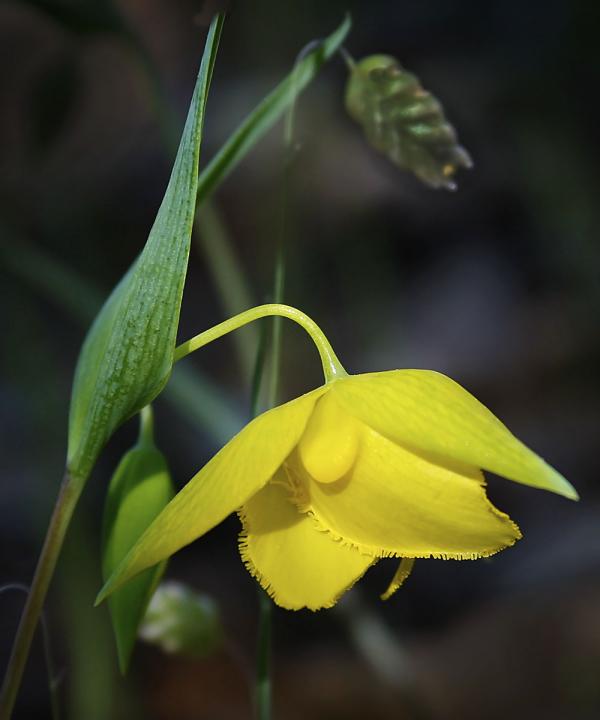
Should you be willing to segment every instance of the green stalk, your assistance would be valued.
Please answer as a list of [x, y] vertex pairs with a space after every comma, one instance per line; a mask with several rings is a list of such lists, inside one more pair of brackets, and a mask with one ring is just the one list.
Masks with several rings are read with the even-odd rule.
[[256, 720], [271, 720], [271, 711], [272, 701], [271, 660], [272, 616], [273, 605], [271, 600], [265, 592], [259, 588], [259, 619], [257, 665], [255, 696]]
[[[42, 634], [44, 656], [46, 665], [51, 711], [51, 716], [52, 720], [59, 720], [60, 716], [60, 704], [57, 691], [59, 683], [56, 674], [53, 659], [50, 635], [45, 614], [42, 609], [40, 616], [40, 623]], [[15, 590], [22, 592], [28, 597], [30, 590], [29, 586], [19, 583], [11, 583], [0, 587], [0, 594], [10, 591]]]
[[[276, 249], [273, 282], [273, 303], [282, 305], [285, 287], [285, 247], [287, 234], [288, 214], [292, 164], [295, 154], [293, 147], [294, 116], [299, 89], [298, 69], [303, 58], [322, 44], [319, 40], [308, 44], [297, 57], [291, 76], [290, 88], [291, 92], [291, 101], [286, 115], [284, 129], [284, 153], [280, 225]], [[271, 647], [273, 603], [265, 592], [259, 589], [259, 625], [256, 686], [256, 712], [257, 720], [270, 720], [272, 704], [271, 679]], [[278, 400], [281, 372], [282, 328], [282, 316], [276, 315], [272, 319], [271, 363], [267, 404], [270, 409], [277, 404]]]
[[42, 609], [41, 618], [41, 627], [43, 639], [43, 644], [44, 656], [47, 670], [48, 680], [48, 686], [50, 698], [51, 716], [52, 720], [59, 720], [60, 716], [60, 703], [57, 690], [60, 682], [55, 673], [52, 653], [50, 635], [47, 623]]
[[[282, 181], [281, 206], [280, 224], [276, 249], [273, 282], [273, 303], [283, 303], [285, 284], [285, 250], [288, 227], [288, 217], [292, 167], [296, 152], [293, 146], [295, 112], [297, 101], [301, 88], [301, 72], [302, 64], [307, 56], [318, 51], [324, 45], [322, 40], [314, 40], [309, 43], [301, 50], [296, 59], [290, 78], [290, 94], [291, 98], [285, 118], [283, 138], [284, 150]], [[268, 407], [277, 405], [281, 370], [282, 325], [280, 317], [274, 317], [272, 329], [271, 358], [271, 367], [268, 397]]]
[[[271, 720], [272, 708], [271, 654], [273, 602], [259, 586], [259, 620], [257, 650], [256, 685], [255, 694], [255, 712], [257, 720]], [[285, 239], [286, 235], [291, 156], [292, 121], [297, 91], [295, 84], [295, 71], [292, 75], [292, 103], [286, 118], [284, 134], [284, 160], [280, 225], [276, 248], [273, 281], [273, 303], [278, 304], [283, 303], [285, 284]], [[272, 318], [272, 328], [270, 353], [271, 360], [267, 401], [267, 408], [273, 408], [278, 401], [281, 372], [282, 326], [282, 317], [277, 315]], [[259, 395], [257, 386], [255, 396]], [[257, 375], [259, 384], [261, 376]]]
[[[270, 720], [271, 716], [272, 696], [271, 668], [272, 629], [272, 603], [266, 592], [261, 587], [257, 586], [259, 610], [254, 698], [255, 720]], [[256, 417], [259, 413], [260, 390], [264, 374], [265, 365], [268, 353], [269, 333], [264, 323], [260, 335], [252, 386], [251, 409], [251, 417]], [[273, 323], [282, 319], [278, 317], [274, 317]]]
[[65, 473], [57, 500], [50, 521], [43, 548], [39, 558], [35, 573], [14, 642], [0, 697], [0, 720], [10, 720], [23, 674], [32, 640], [48, 589], [65, 536], [69, 523], [85, 482], [83, 478], [72, 478], [69, 474]]
[[[272, 321], [271, 350], [271, 362], [267, 404], [269, 408], [274, 407], [278, 401], [281, 367], [282, 325], [282, 320], [280, 316], [275, 316]], [[285, 282], [285, 254], [284, 235], [286, 224], [287, 184], [287, 162], [286, 164], [283, 194], [284, 207], [282, 209], [280, 233], [277, 243], [273, 282], [273, 302], [280, 305], [283, 301]]]
[[[219, 302], [226, 315], [233, 315], [240, 312], [254, 304], [250, 287], [244, 276], [242, 266], [218, 207], [212, 199], [208, 198], [203, 201], [201, 208], [197, 205], [194, 223], [194, 246], [201, 251], [202, 257], [207, 266], [218, 296]], [[256, 334], [249, 329], [235, 334], [233, 339], [237, 352], [239, 366], [246, 383], [251, 376], [255, 361]]]
[[176, 347], [174, 354], [174, 363], [178, 362], [193, 352], [233, 331], [261, 318], [276, 316], [284, 317], [294, 321], [304, 329], [313, 341], [320, 355], [325, 381], [330, 382], [340, 377], [345, 377], [347, 374], [324, 333], [314, 321], [299, 309], [284, 304], [264, 304], [250, 309], [212, 327]]
[[[266, 592], [261, 587], [257, 586], [259, 610], [254, 698], [255, 720], [271, 720], [272, 695], [271, 664], [272, 630], [272, 603]], [[259, 413], [260, 390], [267, 358], [269, 338], [267, 329], [263, 324], [259, 341], [252, 387], [251, 408], [251, 417], [256, 417]], [[281, 317], [274, 317], [273, 321], [279, 321]]]

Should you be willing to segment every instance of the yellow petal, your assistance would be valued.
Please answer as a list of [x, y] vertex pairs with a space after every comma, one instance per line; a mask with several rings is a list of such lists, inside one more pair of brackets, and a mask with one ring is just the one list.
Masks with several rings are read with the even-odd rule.
[[142, 570], [157, 563], [204, 534], [241, 506], [265, 485], [298, 442], [317, 400], [328, 388], [324, 386], [258, 416], [226, 445], [199, 471], [154, 520], [109, 579], [97, 598], [97, 604], [114, 590]]
[[393, 441], [463, 462], [496, 473], [514, 481], [555, 492], [571, 499], [577, 499], [577, 493], [568, 481], [516, 438], [489, 410], [459, 385], [444, 375], [427, 370], [397, 370], [386, 372], [357, 375], [335, 382], [332, 391], [342, 408]]
[[363, 425], [361, 445], [353, 470], [338, 482], [327, 485], [314, 481], [303, 469], [295, 452], [286, 463], [298, 492], [297, 502], [301, 510], [312, 512], [320, 526], [332, 533], [335, 538], [375, 556], [428, 557], [471, 559], [490, 555], [513, 544], [520, 536], [519, 530], [506, 515], [495, 508], [486, 497], [481, 472], [473, 467], [447, 460], [445, 466], [426, 453], [409, 451]]
[[402, 558], [394, 575], [386, 591], [380, 596], [382, 600], [386, 601], [402, 586], [412, 571], [415, 562], [414, 558]]
[[329, 534], [318, 529], [312, 518], [299, 512], [289, 499], [289, 490], [284, 484], [284, 475], [281, 471], [275, 480], [268, 484], [245, 504], [241, 513], [244, 530], [240, 538], [240, 552], [247, 567], [277, 604], [287, 609], [300, 609], [305, 607], [314, 610], [332, 606], [342, 594], [358, 580], [375, 560], [332, 539]]
[[341, 409], [335, 401], [329, 401], [331, 394], [327, 394], [318, 400], [304, 433], [298, 445], [299, 456], [304, 467], [314, 479], [324, 483], [336, 482], [349, 471], [354, 463], [358, 452], [361, 426], [353, 417]]

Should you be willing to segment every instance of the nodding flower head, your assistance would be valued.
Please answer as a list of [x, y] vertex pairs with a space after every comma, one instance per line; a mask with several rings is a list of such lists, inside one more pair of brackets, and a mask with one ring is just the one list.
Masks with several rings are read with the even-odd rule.
[[517, 526], [487, 499], [482, 469], [509, 479], [576, 499], [578, 494], [564, 478], [518, 440], [488, 409], [449, 377], [427, 370], [397, 370], [334, 378], [321, 387], [258, 416], [216, 454], [164, 509], [136, 544], [101, 593], [100, 600], [133, 575], [162, 560], [210, 530], [234, 511], [241, 517], [240, 551], [247, 568], [280, 606], [291, 609], [329, 607], [375, 563], [382, 558], [397, 558], [401, 562], [383, 598], [390, 597], [409, 573], [415, 558], [472, 559], [487, 557], [514, 544], [522, 536]]

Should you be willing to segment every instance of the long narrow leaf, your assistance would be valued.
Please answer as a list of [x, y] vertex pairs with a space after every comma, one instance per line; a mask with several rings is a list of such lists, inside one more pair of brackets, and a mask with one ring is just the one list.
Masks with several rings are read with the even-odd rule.
[[164, 387], [170, 376], [188, 260], [197, 189], [197, 172], [206, 101], [223, 22], [222, 16], [217, 16], [211, 25], [186, 124], [166, 193], [143, 251], [108, 299], [90, 330], [82, 348], [75, 375], [70, 416], [67, 466], [72, 477], [87, 478], [100, 450], [118, 426], [155, 398]]
[[[106, 295], [89, 280], [45, 251], [30, 244], [20, 235], [0, 223], [0, 260], [15, 276], [27, 282], [48, 301], [55, 304], [71, 317], [85, 325], [89, 324], [100, 307], [102, 298]], [[178, 364], [174, 369], [171, 377], [161, 396], [171, 404], [175, 410], [197, 428], [205, 432], [218, 447], [224, 444], [243, 426], [244, 418], [231, 399], [225, 392], [198, 370], [184, 364]]]
[[249, 151], [279, 119], [285, 110], [313, 79], [324, 63], [337, 52], [349, 32], [351, 25], [350, 17], [346, 16], [338, 28], [317, 47], [303, 58], [277, 87], [259, 103], [234, 132], [201, 173], [198, 182], [198, 201], [200, 202], [214, 191], [217, 186], [225, 179]]

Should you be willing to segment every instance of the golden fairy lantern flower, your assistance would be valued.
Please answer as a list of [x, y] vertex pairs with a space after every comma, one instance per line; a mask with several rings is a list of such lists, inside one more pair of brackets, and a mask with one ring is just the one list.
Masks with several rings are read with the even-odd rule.
[[251, 319], [269, 314], [287, 315], [304, 325], [320, 351], [327, 382], [323, 386], [258, 416], [218, 452], [167, 506], [146, 531], [102, 591], [100, 600], [129, 578], [205, 534], [236, 510], [241, 517], [240, 551], [246, 566], [279, 605], [290, 609], [309, 608], [314, 610], [330, 606], [378, 560], [394, 556], [401, 562], [384, 597], [389, 597], [409, 573], [415, 558], [474, 559], [489, 556], [514, 544], [522, 536], [516, 524], [487, 499], [482, 469], [511, 480], [576, 499], [578, 495], [566, 479], [517, 439], [490, 411], [462, 387], [444, 375], [429, 370], [396, 370], [348, 376], [318, 327], [297, 310], [278, 305], [257, 307], [199, 336], [180, 348], [178, 358]]

